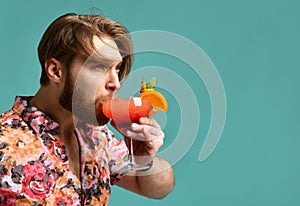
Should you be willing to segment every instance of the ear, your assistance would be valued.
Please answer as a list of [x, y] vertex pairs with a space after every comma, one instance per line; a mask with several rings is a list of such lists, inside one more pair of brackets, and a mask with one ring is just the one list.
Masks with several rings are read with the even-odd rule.
[[63, 71], [62, 72], [63, 67], [61, 63], [57, 60], [54, 58], [50, 58], [49, 60], [45, 62], [45, 69], [48, 77], [50, 81], [55, 82], [53, 83], [58, 83], [63, 81], [62, 77]]

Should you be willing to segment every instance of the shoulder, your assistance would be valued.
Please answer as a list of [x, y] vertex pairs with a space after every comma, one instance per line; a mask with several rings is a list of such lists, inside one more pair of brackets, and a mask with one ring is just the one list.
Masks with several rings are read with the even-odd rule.
[[11, 110], [8, 111], [0, 115], [0, 141], [2, 142], [4, 136], [8, 136], [11, 134], [15, 134], [20, 133], [18, 134], [26, 133], [27, 129], [28, 131], [28, 127], [27, 125], [17, 113]]
[[14, 160], [20, 163], [26, 162], [27, 156], [28, 158], [35, 157], [34, 153], [39, 153], [36, 155], [40, 155], [40, 142], [32, 132], [27, 125], [18, 114], [13, 111], [9, 111], [2, 114], [1, 113], [0, 120], [0, 161], [6, 158]]
[[3, 125], [12, 124], [13, 120], [21, 120], [21, 118], [17, 113], [12, 110], [9, 110], [1, 114], [0, 115], [0, 125]]
[[14, 133], [18, 132], [22, 133], [27, 131], [25, 130], [28, 130], [28, 126], [27, 125], [19, 115], [19, 114], [13, 111], [14, 110], [10, 110], [0, 115], [0, 135], [3, 136], [5, 131], [7, 135], [8, 134], [11, 132]]

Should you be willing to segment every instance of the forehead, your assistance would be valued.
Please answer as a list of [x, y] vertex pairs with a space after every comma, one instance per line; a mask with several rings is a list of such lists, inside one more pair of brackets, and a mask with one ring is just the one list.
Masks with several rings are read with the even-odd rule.
[[93, 39], [93, 43], [96, 51], [95, 52], [95, 53], [103, 58], [113, 61], [113, 62], [118, 61], [122, 61], [122, 57], [116, 44], [114, 40], [108, 37], [104, 37], [100, 39], [98, 36], [94, 36]]

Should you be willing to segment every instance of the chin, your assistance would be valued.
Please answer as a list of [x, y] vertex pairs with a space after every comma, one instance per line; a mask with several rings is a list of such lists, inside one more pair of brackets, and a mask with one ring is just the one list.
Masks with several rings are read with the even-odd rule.
[[103, 114], [102, 109], [102, 101], [96, 101], [95, 106], [95, 108], [96, 118], [99, 126], [101, 126], [106, 124], [111, 120]]
[[96, 117], [98, 125], [101, 126], [107, 124], [110, 120], [110, 119], [106, 117], [103, 113], [101, 109], [97, 110], [99, 111], [96, 110]]

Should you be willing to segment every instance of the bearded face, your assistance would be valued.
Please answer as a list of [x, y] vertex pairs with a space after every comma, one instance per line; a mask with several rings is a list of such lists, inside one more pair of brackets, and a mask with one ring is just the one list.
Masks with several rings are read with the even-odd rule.
[[[65, 84], [62, 92], [59, 98], [59, 102], [62, 107], [75, 115], [79, 119], [87, 123], [94, 124], [102, 125], [106, 124], [109, 120], [102, 112], [102, 102], [106, 99], [111, 97], [109, 96], [105, 97], [101, 95], [100, 96], [96, 96], [92, 88], [93, 85], [89, 85], [87, 84], [83, 85], [79, 79], [75, 85], [75, 81], [70, 74], [67, 74]], [[96, 88], [98, 85], [93, 86]]]
[[109, 38], [98, 39], [100, 38], [95, 36], [94, 41], [96, 51], [87, 58], [83, 60], [78, 57], [75, 57], [70, 67], [66, 71], [65, 83], [59, 98], [59, 102], [62, 107], [69, 111], [79, 119], [88, 123], [101, 125], [105, 124], [110, 120], [102, 113], [102, 103], [107, 99], [112, 98], [120, 87], [119, 76], [118, 74], [120, 70], [119, 66], [122, 62], [122, 57], [115, 42]]

